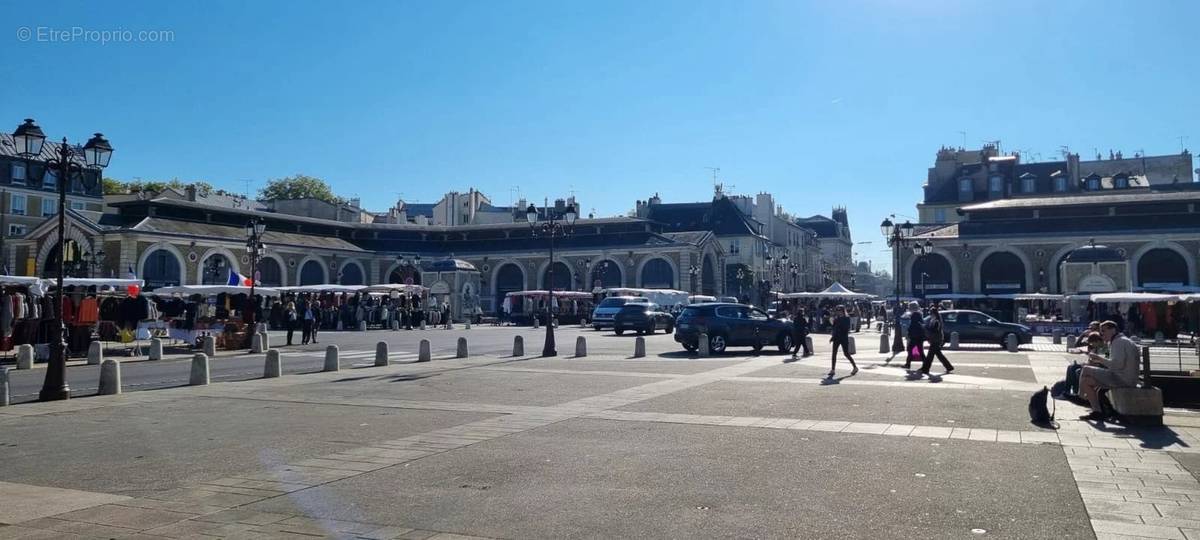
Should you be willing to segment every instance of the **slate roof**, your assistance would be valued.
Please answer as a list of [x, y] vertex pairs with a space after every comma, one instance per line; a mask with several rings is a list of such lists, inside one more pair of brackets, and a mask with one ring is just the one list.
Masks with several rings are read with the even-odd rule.
[[731, 236], [744, 235], [759, 235], [759, 223], [744, 214], [727, 198], [721, 197], [709, 202], [685, 203], [659, 203], [648, 206], [648, 219], [663, 225], [664, 231], [671, 232], [698, 231], [710, 231], [717, 235]]
[[914, 224], [913, 238], [951, 238], [959, 236], [959, 226], [956, 222], [955, 224]]
[[[225, 239], [234, 238], [243, 238], [245, 234], [243, 227], [171, 219], [156, 217], [148, 217], [128, 229], [134, 231], [176, 235], [186, 237], [215, 238]], [[268, 245], [285, 245], [294, 247], [332, 249], [350, 251], [364, 251], [360, 247], [344, 239], [339, 238], [283, 232], [268, 228], [263, 236], [263, 242]]]
[[796, 218], [795, 223], [800, 226], [812, 230], [820, 238], [835, 238], [839, 237], [838, 223], [832, 219], [828, 217], [820, 215], [816, 215], [806, 218]]
[[1046, 197], [1025, 197], [995, 200], [962, 207], [959, 213], [985, 210], [1011, 208], [1031, 208], [1134, 203], [1200, 201], [1200, 183], [1189, 183], [1176, 186], [1159, 186], [1151, 191], [1144, 189], [1131, 189], [1114, 192], [1087, 192], [1069, 195], [1062, 195]]

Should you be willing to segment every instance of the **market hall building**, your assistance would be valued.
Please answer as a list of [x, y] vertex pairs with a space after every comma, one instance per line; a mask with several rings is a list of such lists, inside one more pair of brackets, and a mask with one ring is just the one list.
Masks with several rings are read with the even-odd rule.
[[[124, 277], [131, 271], [145, 282], [145, 290], [179, 284], [225, 284], [230, 270], [245, 275], [252, 274], [245, 247], [247, 223], [256, 217], [266, 223], [266, 253], [255, 269], [263, 286], [342, 284], [412, 283], [425, 285], [439, 302], [449, 301], [456, 317], [461, 314], [464, 298], [475, 298], [483, 312], [493, 313], [508, 292], [552, 288], [557, 290], [591, 291], [596, 287], [670, 288], [691, 291], [720, 289], [725, 280], [723, 274], [725, 252], [711, 231], [669, 231], [662, 223], [642, 218], [578, 219], [567, 236], [555, 238], [554, 283], [549, 283], [549, 241], [524, 222], [449, 226], [347, 222], [247, 209], [202, 204], [185, 199], [161, 197], [110, 202], [111, 213], [69, 211], [66, 259], [75, 274]], [[46, 275], [57, 256], [57, 221], [50, 218], [19, 240], [10, 240], [9, 257], [32, 275]], [[107, 254], [98, 268], [78, 264], [79, 258], [102, 251]], [[690, 274], [692, 266], [703, 271]]]

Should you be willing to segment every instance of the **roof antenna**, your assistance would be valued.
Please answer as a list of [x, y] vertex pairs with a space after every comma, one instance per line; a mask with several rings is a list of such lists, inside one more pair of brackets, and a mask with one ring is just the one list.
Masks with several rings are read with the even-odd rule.
[[967, 144], [967, 132], [965, 131], [960, 131], [956, 132], [958, 133], [962, 136], [963, 144], [962, 142], [962, 147], [965, 151]]

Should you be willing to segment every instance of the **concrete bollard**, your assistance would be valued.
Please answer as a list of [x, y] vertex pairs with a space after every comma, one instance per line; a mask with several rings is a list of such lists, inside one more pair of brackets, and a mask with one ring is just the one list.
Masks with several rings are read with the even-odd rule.
[[107, 395], [122, 394], [122, 389], [120, 363], [113, 359], [107, 359], [102, 362], [100, 368], [100, 374], [98, 394], [103, 395]]
[[0, 406], [6, 406], [10, 405], [10, 393], [9, 372], [9, 368], [0, 368]]
[[1066, 341], [1065, 346], [1068, 351], [1073, 348], [1077, 338], [1073, 335], [1068, 334], [1066, 337]]
[[697, 348], [700, 357], [707, 357], [711, 354], [709, 346], [709, 339], [708, 334], [703, 332], [698, 335]]
[[196, 353], [193, 357], [189, 381], [189, 385], [208, 385], [210, 382], [209, 359], [208, 355], [201, 353]]
[[575, 353], [575, 357], [587, 357], [587, 351], [586, 338], [583, 336], [577, 336], [576, 342]]
[[857, 354], [856, 351], [856, 341], [854, 336], [848, 336], [847, 352], [851, 355]]
[[251, 345], [251, 353], [256, 354], [265, 352], [263, 344], [263, 334], [257, 333], [252, 336]]
[[1006, 338], [1006, 350], [1009, 352], [1018, 352], [1018, 342], [1017, 338], [1015, 334], [1008, 334]]
[[1165, 338], [1163, 332], [1157, 331], [1154, 336], [1154, 345], [1159, 346], [1163, 345], [1165, 342]]
[[430, 344], [428, 340], [424, 339], [419, 342], [419, 353], [418, 362], [427, 362], [431, 361]]
[[34, 350], [32, 345], [28, 344], [22, 344], [17, 347], [17, 369], [22, 370], [32, 369], [34, 361]]
[[328, 372], [335, 372], [340, 371], [339, 349], [337, 345], [328, 345], [326, 349], [324, 361], [323, 371]]
[[381, 341], [377, 343], [374, 364], [377, 367], [389, 366], [389, 355], [388, 344], [385, 342]]
[[636, 358], [641, 358], [645, 356], [645, 340], [642, 336], [638, 336], [635, 341], [635, 347], [633, 357]]
[[426, 330], [426, 323], [423, 319], [420, 324], [420, 330]]
[[339, 331], [343, 331], [344, 329], [344, 321], [339, 318], [337, 321], [336, 330]]
[[89, 346], [87, 356], [87, 365], [100, 365], [104, 359], [103, 350], [103, 344], [99, 341], [93, 341]]
[[559, 326], [559, 321], [557, 317], [556, 317], [552, 319], [552, 324], [554, 328], [558, 328]]
[[150, 340], [149, 353], [149, 360], [161, 360], [163, 356], [163, 346], [161, 338], [153, 338]]
[[889, 352], [890, 343], [890, 339], [889, 334], [885, 332], [880, 335], [879, 353], [884, 354]]
[[471, 328], [471, 320], [468, 318], [464, 323], [465, 328], [466, 330], [470, 330]]
[[400, 325], [399, 320], [395, 319], [394, 319], [390, 321], [390, 326], [391, 330], [396, 331], [398, 331]]
[[267, 350], [263, 378], [279, 378], [282, 374], [282, 366], [280, 352], [276, 349]]
[[533, 329], [538, 329], [539, 327], [539, 319], [536, 315], [533, 318]]
[[809, 355], [812, 355], [814, 350], [812, 337], [810, 335], [806, 335], [804, 339], [805, 339], [805, 343], [809, 352]]
[[458, 337], [457, 343], [456, 358], [468, 358], [468, 350], [467, 341], [465, 337]]
[[202, 342], [203, 353], [210, 357], [215, 356], [216, 352], [216, 341], [215, 336], [209, 335], [203, 337]]
[[260, 333], [262, 339], [263, 351], [265, 352], [271, 348], [269, 333], [264, 331]]
[[364, 320], [358, 322], [358, 331], [366, 331], [367, 329], [367, 322]]
[[1058, 345], [1062, 344], [1062, 339], [1063, 335], [1061, 329], [1054, 329], [1052, 332], [1052, 343]]
[[949, 348], [952, 350], [958, 350], [960, 346], [960, 336], [958, 332], [951, 332], [950, 337], [950, 344]]
[[524, 356], [523, 337], [519, 335], [514, 337], [513, 348], [512, 356], [517, 357]]

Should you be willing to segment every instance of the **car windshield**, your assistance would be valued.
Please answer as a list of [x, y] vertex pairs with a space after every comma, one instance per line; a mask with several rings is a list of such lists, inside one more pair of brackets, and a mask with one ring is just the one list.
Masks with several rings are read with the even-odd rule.
[[600, 303], [597, 307], [602, 308], [614, 308], [623, 306], [627, 303], [627, 299], [621, 298], [610, 297], [603, 300]]

